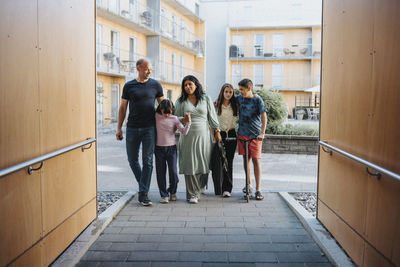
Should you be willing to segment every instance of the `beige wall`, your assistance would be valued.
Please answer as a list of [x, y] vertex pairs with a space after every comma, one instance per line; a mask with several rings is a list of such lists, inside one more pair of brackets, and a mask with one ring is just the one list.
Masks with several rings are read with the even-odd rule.
[[[91, 137], [95, 137], [95, 64], [95, 1], [85, 1], [73, 0], [66, 2], [57, 2], [48, 0], [30, 1], [16, 1], [6, 0], [0, 10], [0, 31], [2, 36], [9, 36], [2, 40], [0, 69], [0, 168], [2, 169], [77, 143]], [[96, 145], [82, 152], [79, 148], [45, 161], [42, 168], [31, 175], [24, 169], [4, 177], [0, 179], [0, 261], [1, 267], [11, 263], [16, 266], [48, 266], [86, 227], [96, 216]], [[70, 41], [79, 37], [79, 42]]]
[[106, 125], [110, 123], [111, 123], [111, 88], [112, 84], [118, 84], [119, 86], [120, 91], [120, 95], [122, 98], [123, 87], [125, 83], [125, 78], [123, 77], [117, 77], [98, 74], [97, 77], [97, 83], [101, 82], [103, 86], [103, 116], [104, 124]]
[[[400, 173], [400, 156], [399, 152], [400, 128], [398, 110], [400, 99], [399, 87], [400, 83], [400, 54], [396, 46], [400, 38], [399, 1], [357, 0], [350, 1], [324, 0], [323, 19], [324, 23], [323, 38], [320, 138], [332, 145], [396, 173]], [[383, 175], [379, 180], [367, 173], [365, 167], [335, 153], [331, 156], [320, 149], [318, 179], [318, 218], [332, 234], [358, 266], [400, 266], [400, 184]]]
[[172, 91], [172, 99], [171, 99], [175, 105], [176, 100], [180, 97], [181, 93], [181, 85], [172, 84], [166, 83], [161, 83], [162, 87], [163, 87], [164, 97], [167, 98], [167, 91], [170, 90]]
[[281, 91], [278, 93], [281, 93], [284, 99], [285, 104], [287, 105], [289, 114], [292, 116], [293, 116], [293, 109], [295, 106], [295, 97], [298, 96], [311, 96], [311, 93], [300, 91]]

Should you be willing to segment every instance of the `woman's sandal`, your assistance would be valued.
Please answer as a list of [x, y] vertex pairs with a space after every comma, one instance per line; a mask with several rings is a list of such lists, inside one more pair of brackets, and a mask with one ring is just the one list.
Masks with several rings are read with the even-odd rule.
[[256, 191], [255, 196], [256, 200], [263, 200], [264, 198], [264, 196], [262, 196], [260, 191]]

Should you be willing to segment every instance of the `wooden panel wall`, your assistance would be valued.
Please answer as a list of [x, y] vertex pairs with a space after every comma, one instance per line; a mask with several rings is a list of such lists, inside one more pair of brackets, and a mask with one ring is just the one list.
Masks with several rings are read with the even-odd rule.
[[[400, 52], [397, 48], [400, 40], [400, 2], [391, 0], [380, 1], [376, 0], [323, 0], [323, 13], [321, 95], [321, 128], [320, 139], [348, 152], [400, 174], [400, 130], [398, 104], [400, 100]], [[364, 266], [391, 265], [400, 265], [400, 184], [384, 177], [380, 180], [368, 175], [362, 166], [336, 154], [330, 156], [321, 150], [319, 160], [318, 217], [358, 265]]]
[[[95, 0], [56, 0], [7, 0], [2, 2], [0, 13], [0, 32], [2, 40], [0, 45], [0, 168], [2, 169], [47, 153], [79, 142], [96, 135], [95, 110]], [[0, 261], [0, 267], [9, 264], [20, 266], [48, 266], [96, 216], [96, 150], [94, 145], [83, 153], [80, 148], [44, 162], [42, 169], [29, 176], [25, 169], [0, 179]]]

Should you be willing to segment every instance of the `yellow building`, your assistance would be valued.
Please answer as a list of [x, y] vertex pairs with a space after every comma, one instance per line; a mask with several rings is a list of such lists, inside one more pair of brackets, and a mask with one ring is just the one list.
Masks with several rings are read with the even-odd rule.
[[204, 84], [204, 68], [205, 53], [204, 49], [205, 29], [204, 21], [198, 16], [199, 8], [199, 1], [192, 1], [193, 6], [188, 6], [177, 0], [97, 0], [96, 50], [97, 58], [97, 125], [102, 125], [117, 121], [118, 112], [123, 86], [126, 82], [137, 77], [136, 68], [136, 61], [140, 58], [145, 57], [149, 59], [154, 67], [151, 77], [159, 81], [164, 89], [164, 95], [174, 101], [180, 96], [182, 78], [186, 75], [191, 74], [195, 76]]
[[229, 75], [228, 79], [236, 88], [239, 81], [244, 78], [248, 78], [253, 81], [255, 88], [264, 88], [274, 90], [278, 90], [283, 96], [288, 109], [289, 115], [293, 116], [292, 110], [296, 106], [304, 106], [313, 107], [319, 105], [319, 93], [314, 91], [319, 91], [321, 43], [321, 30], [320, 26], [310, 26], [308, 27], [294, 27], [232, 28], [228, 29], [228, 37]]

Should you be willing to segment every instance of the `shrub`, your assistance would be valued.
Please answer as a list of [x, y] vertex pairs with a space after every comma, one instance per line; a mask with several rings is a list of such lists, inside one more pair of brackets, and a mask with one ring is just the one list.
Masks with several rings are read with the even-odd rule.
[[294, 125], [290, 124], [277, 124], [273, 122], [274, 123], [268, 123], [266, 132], [267, 134], [286, 135], [290, 135], [311, 136], [318, 136], [319, 130], [318, 124], [307, 124], [303, 125], [299, 124]]
[[[278, 124], [282, 124], [282, 122], [286, 119], [287, 115], [286, 104], [284, 103], [282, 95], [276, 91], [269, 90], [262, 88], [264, 89], [254, 89], [254, 93], [258, 94], [262, 99], [267, 109], [267, 113], [268, 123], [269, 124], [276, 122]], [[235, 93], [236, 95], [240, 94], [239, 90], [237, 89], [236, 88]]]

